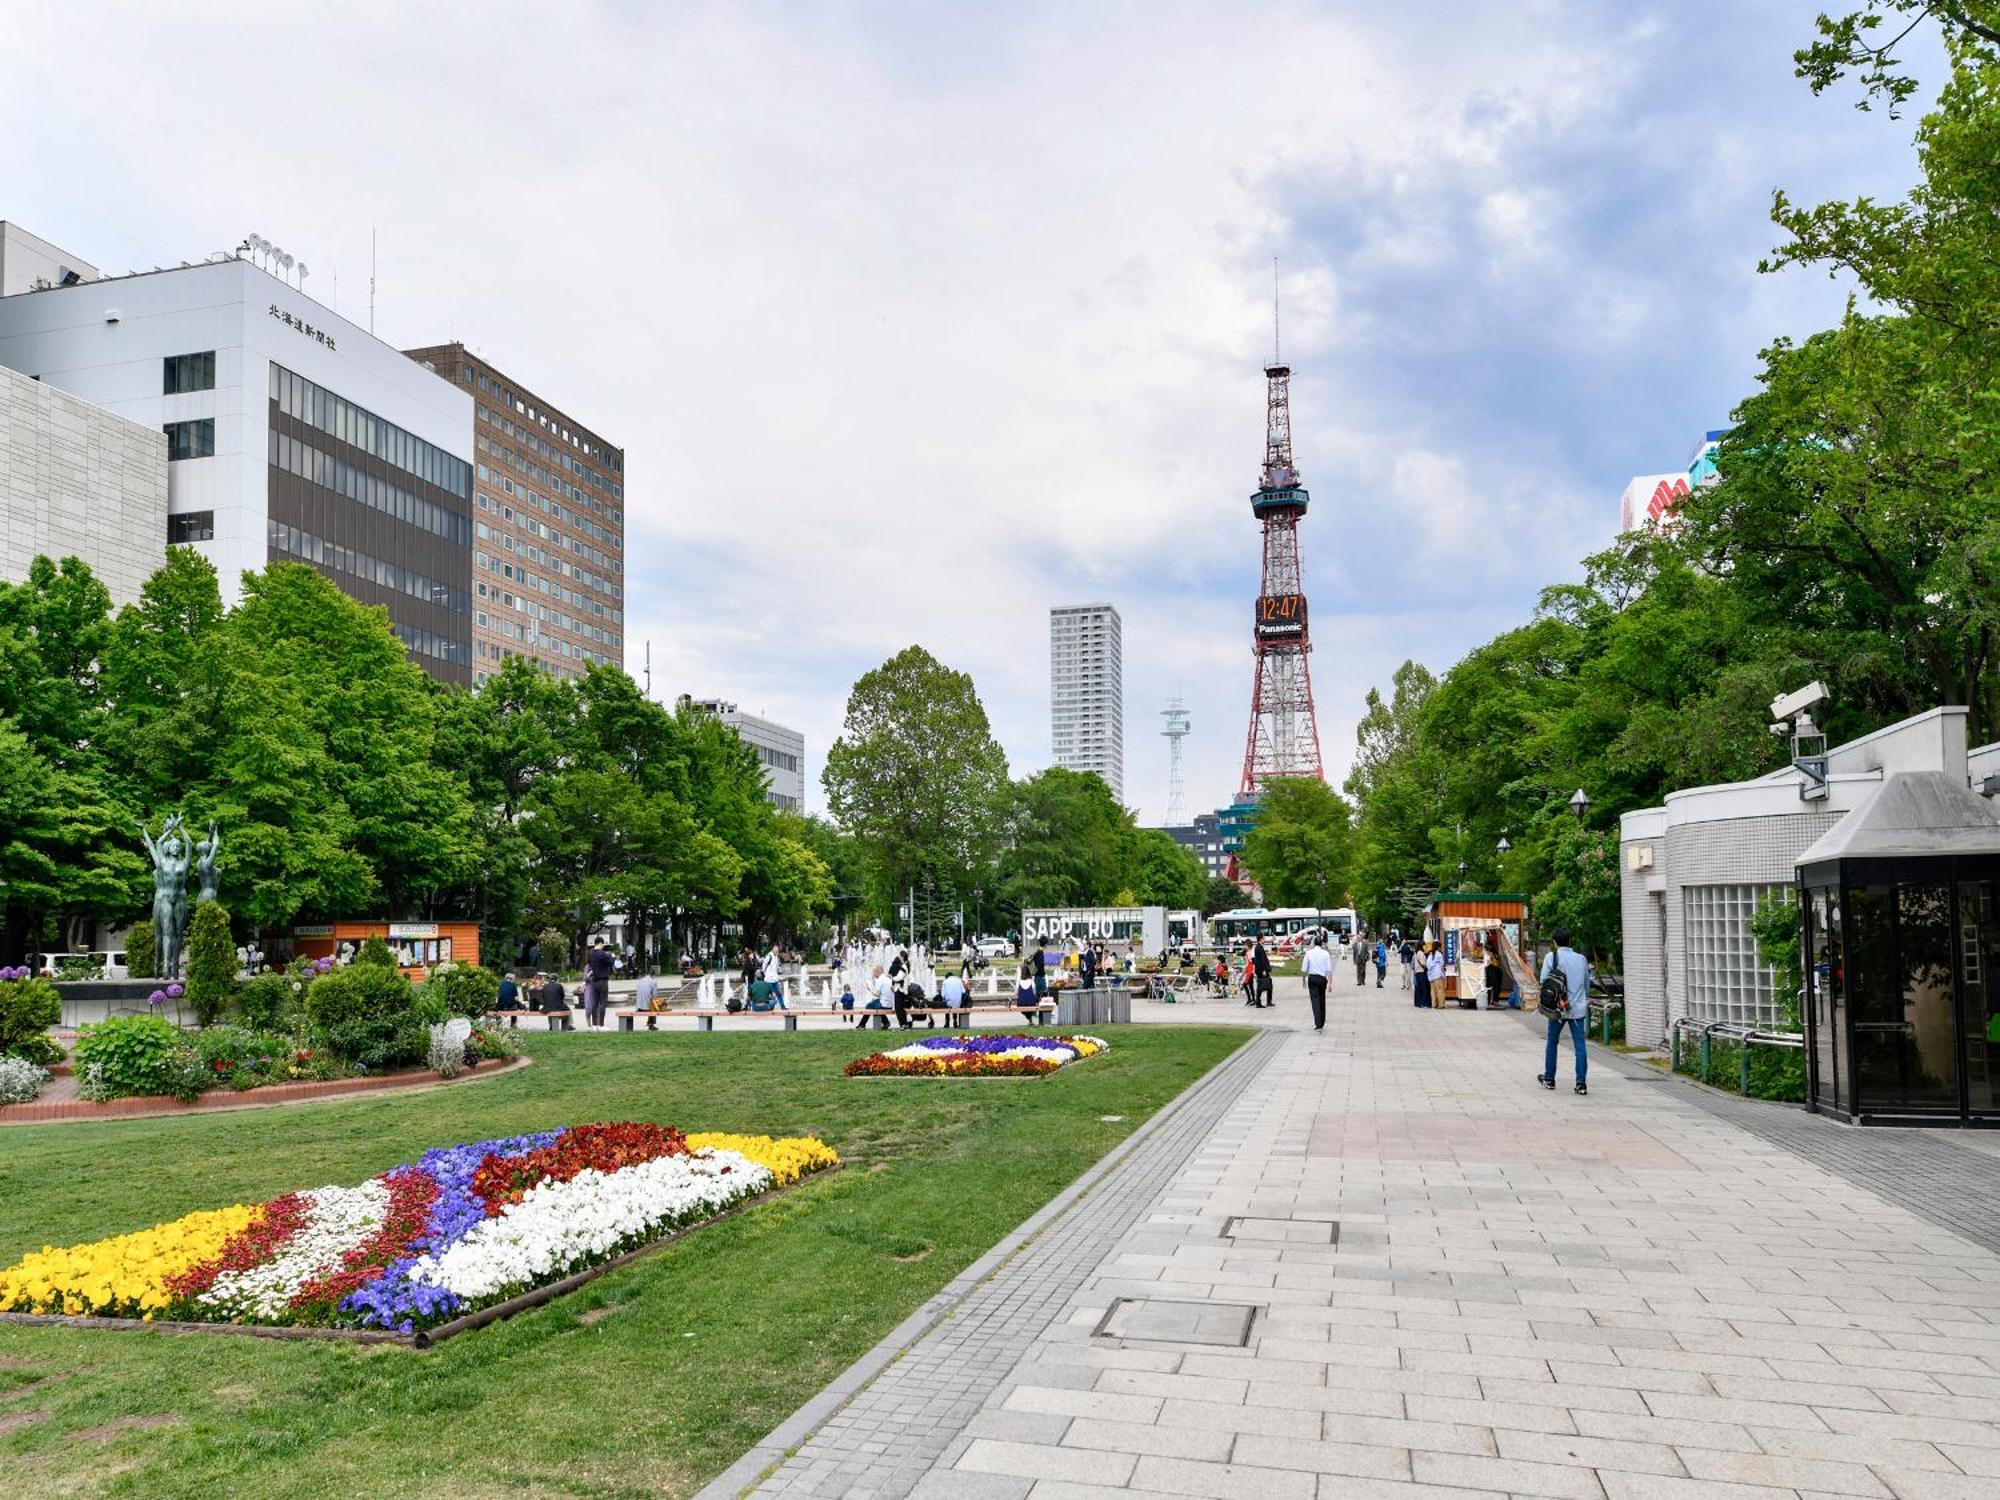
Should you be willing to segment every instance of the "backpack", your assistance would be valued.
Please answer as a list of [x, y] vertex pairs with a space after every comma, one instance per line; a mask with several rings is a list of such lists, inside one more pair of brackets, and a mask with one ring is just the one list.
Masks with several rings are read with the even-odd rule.
[[1570, 999], [1568, 982], [1557, 953], [1551, 953], [1548, 974], [1540, 980], [1537, 1010], [1540, 1015], [1553, 1019], [1565, 1019], [1568, 1014]]

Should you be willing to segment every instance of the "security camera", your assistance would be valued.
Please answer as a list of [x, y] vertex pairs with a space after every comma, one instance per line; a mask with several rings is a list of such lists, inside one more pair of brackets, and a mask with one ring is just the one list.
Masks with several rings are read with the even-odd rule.
[[1781, 695], [1773, 699], [1770, 706], [1770, 711], [1774, 719], [1790, 719], [1817, 706], [1828, 699], [1830, 695], [1822, 682], [1816, 680], [1791, 693]]

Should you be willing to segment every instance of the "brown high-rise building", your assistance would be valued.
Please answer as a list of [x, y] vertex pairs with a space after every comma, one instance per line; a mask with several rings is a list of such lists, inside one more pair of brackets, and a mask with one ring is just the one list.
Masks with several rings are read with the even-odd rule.
[[624, 454], [457, 342], [405, 351], [445, 379], [467, 390], [474, 400], [473, 679], [479, 685], [509, 656], [526, 656], [562, 677], [580, 676], [590, 661], [622, 667], [624, 634]]

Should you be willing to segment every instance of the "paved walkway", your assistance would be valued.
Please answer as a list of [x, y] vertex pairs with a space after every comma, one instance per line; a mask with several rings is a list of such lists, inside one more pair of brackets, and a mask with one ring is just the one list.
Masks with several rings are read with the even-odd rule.
[[[900, 1332], [830, 1418], [823, 1407], [786, 1439], [797, 1448], [757, 1494], [1088, 1500], [1142, 1496], [1465, 1500], [1524, 1494], [1577, 1500], [1994, 1500], [2000, 1496], [2000, 1254], [1932, 1220], [1939, 1192], [2000, 1199], [2000, 1164], [1988, 1151], [1927, 1135], [1748, 1128], [1686, 1087], [1597, 1055], [1587, 1099], [1534, 1086], [1539, 1040], [1515, 1016], [1414, 1010], [1404, 992], [1339, 985], [1324, 1035], [1302, 1029], [1303, 995], [1253, 1018], [1276, 1032], [1106, 1167], [1095, 1187], [1052, 1209], [1028, 1244]], [[1911, 1149], [1942, 1175], [1904, 1187], [1927, 1218], [1868, 1185]], [[1222, 1004], [1145, 1019], [1251, 1020]]]

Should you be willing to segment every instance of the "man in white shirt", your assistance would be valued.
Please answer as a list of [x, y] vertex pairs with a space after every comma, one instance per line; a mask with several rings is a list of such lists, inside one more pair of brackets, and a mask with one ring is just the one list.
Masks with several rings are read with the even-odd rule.
[[[949, 975], [940, 982], [938, 1000], [942, 1007], [959, 1007], [967, 1004], [965, 980], [957, 975]], [[952, 1024], [948, 1017], [947, 1025]]]
[[1327, 990], [1332, 970], [1332, 958], [1324, 943], [1323, 935], [1316, 935], [1303, 956], [1301, 967], [1306, 976], [1315, 1032], [1324, 1028]]
[[647, 1014], [646, 1030], [657, 1030], [657, 1018], [652, 1012], [653, 1003], [658, 993], [658, 979], [649, 971], [641, 975], [635, 989], [635, 1010]]

